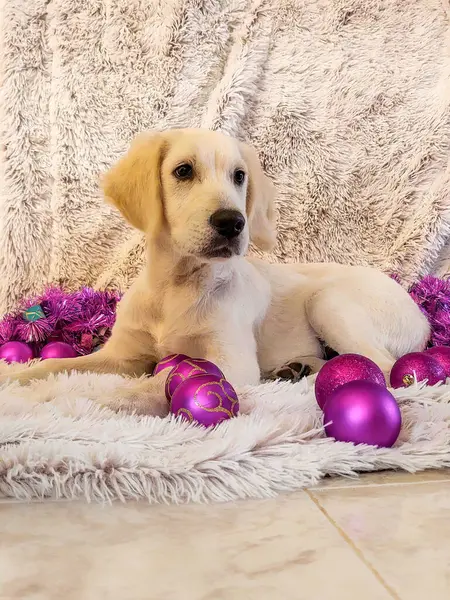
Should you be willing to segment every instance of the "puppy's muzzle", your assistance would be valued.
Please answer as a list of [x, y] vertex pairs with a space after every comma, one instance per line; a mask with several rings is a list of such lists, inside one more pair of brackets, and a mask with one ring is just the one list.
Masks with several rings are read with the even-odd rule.
[[221, 209], [212, 214], [210, 218], [210, 223], [213, 228], [219, 235], [224, 237], [227, 240], [231, 240], [239, 236], [245, 227], [245, 217], [238, 210], [225, 209]]

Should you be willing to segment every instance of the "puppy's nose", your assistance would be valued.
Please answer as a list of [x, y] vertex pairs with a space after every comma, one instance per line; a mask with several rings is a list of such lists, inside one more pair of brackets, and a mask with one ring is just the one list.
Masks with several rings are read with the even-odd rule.
[[223, 209], [217, 211], [210, 216], [210, 223], [215, 230], [221, 235], [228, 239], [236, 237], [241, 233], [245, 226], [245, 218], [238, 210]]

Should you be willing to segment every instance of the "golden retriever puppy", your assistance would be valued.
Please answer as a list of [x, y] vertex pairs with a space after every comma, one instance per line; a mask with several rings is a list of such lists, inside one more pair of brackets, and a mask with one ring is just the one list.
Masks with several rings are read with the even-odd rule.
[[[128, 152], [103, 178], [103, 189], [107, 198], [133, 226], [143, 231], [147, 237], [148, 257], [146, 267], [121, 301], [111, 338], [99, 352], [84, 357], [44, 361], [12, 374], [9, 378], [23, 383], [55, 373], [73, 370], [140, 376], [151, 373], [156, 362], [171, 353], [182, 353], [215, 361], [235, 387], [256, 383], [287, 363], [301, 363], [316, 371], [323, 362], [322, 340], [339, 353], [356, 352], [372, 358], [387, 375], [396, 358], [406, 353], [423, 349], [429, 336], [429, 325], [416, 304], [396, 282], [375, 269], [334, 264], [270, 264], [258, 259], [245, 257], [250, 240], [263, 251], [272, 248], [276, 239], [276, 230], [272, 184], [264, 174], [255, 151], [250, 147], [220, 133], [207, 130], [185, 129], [142, 134], [134, 142]], [[163, 392], [165, 372], [157, 376], [137, 379], [135, 388], [120, 398], [112, 398], [109, 403], [114, 408], [128, 408], [142, 413], [164, 415], [169, 410]]]

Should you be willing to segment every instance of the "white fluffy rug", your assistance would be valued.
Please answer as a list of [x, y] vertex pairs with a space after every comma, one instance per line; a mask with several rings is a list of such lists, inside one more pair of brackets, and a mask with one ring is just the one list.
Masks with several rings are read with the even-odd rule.
[[326, 475], [355, 476], [357, 472], [387, 469], [402, 469], [413, 471], [450, 466], [450, 385], [427, 388], [415, 387], [397, 392], [403, 415], [403, 428], [400, 440], [394, 449], [384, 449], [340, 443], [324, 438], [320, 412], [315, 403], [310, 380], [295, 384], [275, 382], [248, 389], [242, 394], [242, 409], [247, 413], [213, 430], [188, 425], [169, 418], [163, 419], [113, 413], [94, 402], [133, 382], [109, 374], [100, 376], [75, 374], [59, 376], [24, 387], [6, 385], [0, 391], [0, 496], [27, 500], [46, 497], [67, 498], [83, 497], [88, 500], [103, 501], [138, 499], [169, 503], [221, 501], [253, 497], [265, 497], [315, 484]]

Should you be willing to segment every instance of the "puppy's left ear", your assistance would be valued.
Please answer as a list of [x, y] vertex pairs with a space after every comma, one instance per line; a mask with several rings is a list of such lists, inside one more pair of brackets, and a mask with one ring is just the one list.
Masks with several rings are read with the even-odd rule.
[[246, 208], [249, 223], [250, 239], [258, 248], [264, 251], [270, 251], [276, 245], [276, 218], [274, 204], [275, 191], [272, 183], [269, 178], [265, 175], [258, 156], [255, 150], [250, 146], [240, 142], [240, 149], [248, 169], [247, 203]]

